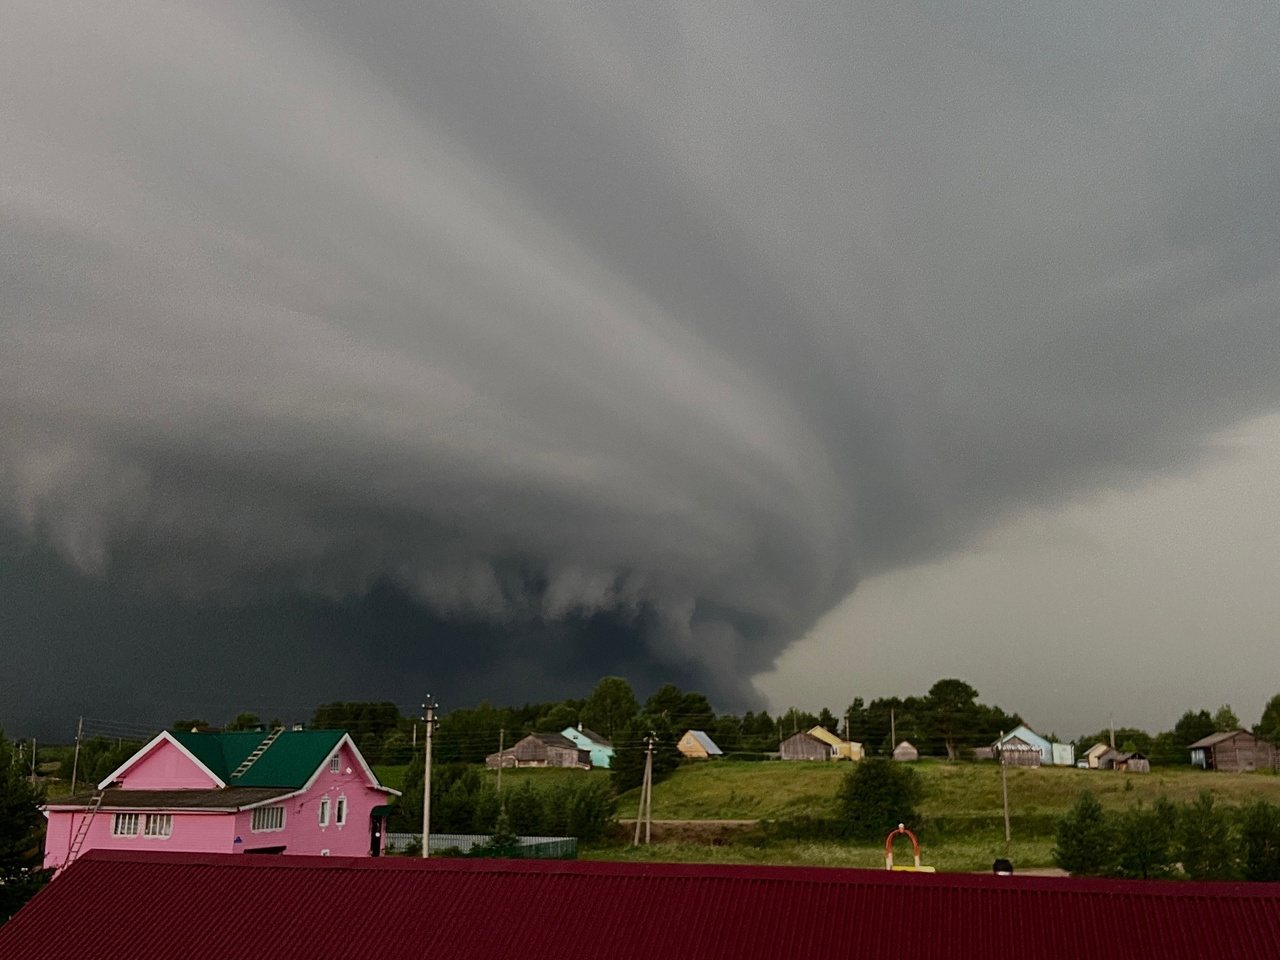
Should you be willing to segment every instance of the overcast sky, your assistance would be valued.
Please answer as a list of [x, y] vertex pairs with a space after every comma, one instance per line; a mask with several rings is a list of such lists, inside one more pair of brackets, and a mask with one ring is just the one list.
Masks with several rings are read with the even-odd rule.
[[841, 3], [279, 2], [10, 0], [0, 32], [0, 567], [1, 723], [45, 725], [88, 709], [138, 717], [303, 705], [331, 696], [521, 700], [578, 693], [603, 672], [700, 686], [722, 705], [843, 705], [855, 695], [922, 692], [937, 675], [960, 674], [1002, 705], [1063, 733], [1100, 726], [1101, 711], [1167, 727], [1185, 707], [1234, 702], [1250, 722], [1270, 688], [1257, 659], [1274, 636], [1279, 510], [1274, 492], [1280, 367], [1280, 6], [1258, 3]]

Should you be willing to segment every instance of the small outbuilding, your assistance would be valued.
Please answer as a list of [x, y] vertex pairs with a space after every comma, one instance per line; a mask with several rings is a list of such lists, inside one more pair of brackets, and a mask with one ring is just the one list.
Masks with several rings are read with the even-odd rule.
[[912, 762], [919, 760], [919, 754], [917, 749], [905, 739], [894, 748], [892, 755], [893, 761]]
[[1250, 772], [1256, 770], [1277, 770], [1277, 748], [1268, 741], [1244, 729], [1231, 731], [1214, 733], [1190, 745], [1191, 764], [1205, 769], [1226, 772]]
[[1114, 760], [1112, 766], [1113, 770], [1132, 773], [1150, 773], [1150, 766], [1148, 758], [1140, 752], [1120, 753]]
[[590, 753], [560, 733], [532, 733], [520, 740], [511, 747], [486, 757], [486, 766], [491, 768], [504, 767], [550, 767], [590, 769]]
[[779, 750], [781, 760], [810, 760], [823, 761], [833, 759], [833, 749], [831, 745], [805, 731], [800, 731], [785, 739], [781, 742]]
[[807, 731], [812, 736], [822, 741], [831, 747], [833, 759], [861, 760], [864, 756], [863, 745], [858, 742], [844, 740], [821, 725], [817, 725]]
[[677, 743], [677, 750], [686, 757], [694, 759], [707, 759], [718, 756], [722, 756], [723, 752], [707, 733], [700, 730], [687, 730]]
[[1097, 742], [1088, 749], [1083, 755], [1083, 760], [1089, 769], [1097, 769], [1101, 767], [1100, 759], [1108, 752], [1114, 749], [1104, 742]]
[[1017, 736], [1008, 735], [992, 747], [996, 758], [1005, 766], [1026, 767], [1041, 767], [1043, 756], [1039, 748], [1034, 744], [1028, 742]]

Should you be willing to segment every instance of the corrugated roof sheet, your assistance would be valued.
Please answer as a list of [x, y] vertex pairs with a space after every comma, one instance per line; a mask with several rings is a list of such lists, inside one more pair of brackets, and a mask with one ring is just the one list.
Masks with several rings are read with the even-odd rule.
[[[598, 862], [377, 859], [158, 854], [93, 850], [75, 863], [0, 930], [0, 960], [82, 960], [87, 956], [201, 960], [249, 957], [276, 960], [397, 960], [401, 958], [520, 958], [526, 960], [697, 958], [719, 960], [863, 958], [1060, 958], [1064, 957], [1271, 960], [1280, 955], [1280, 884], [1219, 884], [899, 873], [811, 868]], [[564, 914], [569, 903], [582, 923]]]
[[336, 747], [345, 734], [344, 730], [287, 730], [281, 732], [262, 755], [240, 776], [231, 781], [231, 775], [238, 767], [270, 734], [264, 731], [219, 733], [171, 731], [171, 735], [223, 781], [245, 787], [302, 787]]
[[688, 732], [703, 748], [710, 755], [722, 755], [722, 751], [715, 743], [708, 734], [703, 731], [690, 729]]

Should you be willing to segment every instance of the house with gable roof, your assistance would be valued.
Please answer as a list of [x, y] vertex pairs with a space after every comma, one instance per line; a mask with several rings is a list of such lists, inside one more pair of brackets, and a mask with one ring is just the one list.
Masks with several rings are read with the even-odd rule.
[[576, 728], [571, 726], [561, 731], [561, 735], [572, 741], [580, 748], [588, 751], [590, 759], [590, 765], [594, 768], [609, 769], [614, 750], [611, 741], [579, 723]]
[[705, 731], [689, 729], [683, 734], [677, 743], [677, 748], [683, 756], [694, 759], [706, 759], [722, 755], [722, 751], [719, 747]]
[[278, 730], [222, 733], [163, 731], [99, 783], [95, 792], [50, 801], [41, 808], [47, 819], [44, 867], [62, 869], [88, 849], [145, 850], [197, 853], [275, 853], [346, 856], [380, 856], [389, 799], [399, 792], [381, 785], [348, 734], [340, 730]]

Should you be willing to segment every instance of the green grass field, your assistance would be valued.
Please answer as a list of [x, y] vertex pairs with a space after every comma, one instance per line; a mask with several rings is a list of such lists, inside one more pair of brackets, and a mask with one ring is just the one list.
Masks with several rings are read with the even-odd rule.
[[[1211, 789], [1220, 803], [1233, 807], [1257, 798], [1280, 804], [1280, 775], [1208, 773], [1187, 766], [1137, 774], [1050, 767], [1008, 770], [1013, 842], [1006, 853], [1023, 869], [1053, 866], [1053, 826], [1085, 789], [1091, 791], [1107, 809], [1122, 810], [1141, 802], [1149, 805], [1161, 796], [1176, 802], [1186, 802]], [[658, 821], [781, 820], [797, 817], [832, 817], [838, 785], [851, 768], [850, 764], [716, 761], [684, 764], [654, 788], [653, 817]], [[1006, 851], [1003, 833], [1000, 769], [995, 763], [950, 763], [928, 760], [912, 765], [923, 782], [924, 796], [916, 829], [924, 848], [924, 862], [944, 871], [982, 871]], [[580, 848], [582, 858], [695, 862], [762, 863], [882, 868], [883, 846], [830, 841], [806, 841], [771, 836], [767, 828], [730, 830], [712, 841], [694, 831], [638, 849], [619, 839]], [[608, 777], [605, 771], [527, 769], [503, 771], [503, 790], [528, 782], [538, 786], [569, 778]], [[638, 789], [619, 797], [617, 816], [622, 820], [635, 818]], [[405, 767], [380, 767], [375, 770], [386, 785], [400, 787]]]

